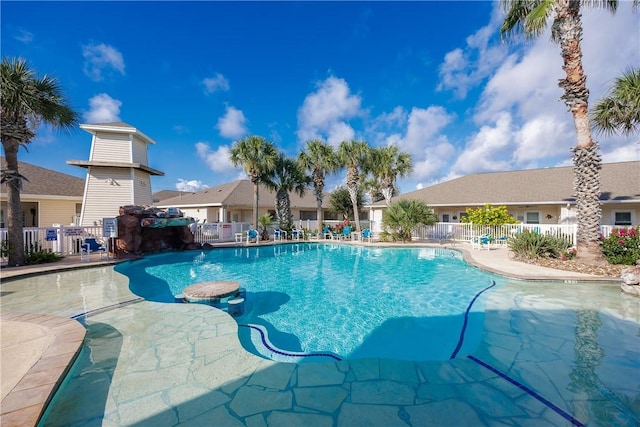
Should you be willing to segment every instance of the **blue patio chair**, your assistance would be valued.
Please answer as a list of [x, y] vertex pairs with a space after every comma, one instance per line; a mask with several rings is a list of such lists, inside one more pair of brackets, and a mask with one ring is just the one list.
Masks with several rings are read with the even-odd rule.
[[367, 229], [364, 229], [361, 235], [361, 241], [369, 240], [368, 241], [370, 244], [372, 241], [372, 233], [370, 229], [369, 228], [365, 228]]
[[327, 225], [325, 225], [322, 232], [325, 239], [331, 239], [333, 238], [333, 234], [331, 231], [329, 226]]
[[102, 256], [106, 254], [108, 257], [107, 248], [96, 240], [96, 238], [84, 238], [81, 244], [81, 253], [80, 251], [81, 258], [81, 262], [84, 261], [84, 256], [87, 255], [87, 261], [90, 261], [91, 253], [96, 252], [100, 253], [100, 259], [102, 259]]
[[342, 232], [339, 236], [339, 239], [342, 240], [351, 239], [351, 233], [352, 227], [348, 225], [344, 227]]
[[475, 249], [484, 249], [482, 248], [489, 250], [492, 239], [489, 233], [486, 233], [480, 236], [474, 237], [473, 237], [471, 242], [472, 244], [472, 248]]
[[249, 229], [247, 233], [247, 244], [251, 243], [251, 241], [252, 241], [257, 244], [259, 240], [259, 234], [257, 230], [253, 229]]
[[278, 228], [276, 229], [274, 229], [274, 240], [281, 240], [285, 239], [286, 241], [287, 236], [285, 235], [287, 235], [286, 231], [285, 231]]

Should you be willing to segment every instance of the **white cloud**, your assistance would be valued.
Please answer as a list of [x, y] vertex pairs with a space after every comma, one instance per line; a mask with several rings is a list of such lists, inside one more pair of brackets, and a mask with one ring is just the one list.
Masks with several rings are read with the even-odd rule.
[[82, 53], [85, 60], [84, 65], [84, 73], [94, 81], [100, 81], [104, 79], [104, 73], [110, 69], [112, 69], [123, 75], [125, 74], [125, 66], [122, 54], [112, 46], [103, 43], [99, 44], [90, 44], [82, 46]]
[[204, 184], [199, 180], [186, 180], [178, 177], [178, 181], [175, 185], [176, 189], [180, 191], [192, 192], [196, 192], [206, 188], [208, 188], [208, 186]]
[[83, 115], [85, 121], [89, 123], [104, 123], [120, 121], [120, 108], [123, 102], [112, 98], [107, 93], [102, 93], [90, 98], [89, 102], [90, 110]]
[[195, 144], [197, 155], [198, 153], [199, 158], [203, 160], [211, 171], [218, 173], [226, 173], [234, 171], [236, 170], [230, 160], [230, 146], [222, 145], [214, 150], [207, 142], [198, 142]]
[[219, 118], [216, 127], [223, 138], [236, 139], [246, 135], [248, 131], [246, 125], [247, 121], [242, 111], [227, 105], [225, 115]]
[[201, 81], [205, 88], [205, 93], [209, 94], [214, 93], [218, 91], [227, 91], [231, 88], [228, 81], [221, 73], [216, 73], [215, 77], [205, 78]]
[[19, 29], [18, 34], [14, 36], [15, 39], [23, 43], [27, 44], [33, 41], [33, 33], [23, 29]]
[[514, 132], [510, 113], [505, 112], [501, 112], [493, 124], [482, 126], [480, 130], [468, 141], [463, 151], [457, 159], [452, 169], [453, 174], [467, 174], [482, 171], [500, 171], [509, 169], [513, 138]]
[[317, 85], [317, 90], [306, 97], [298, 112], [298, 129], [297, 133], [299, 140], [303, 142], [315, 138], [325, 139], [329, 144], [336, 145], [343, 141], [354, 138], [355, 132], [347, 120], [363, 115], [360, 96], [352, 94], [345, 80], [331, 76]]
[[460, 98], [465, 98], [469, 90], [479, 84], [493, 72], [497, 64], [501, 63], [507, 55], [507, 50], [505, 46], [493, 42], [503, 19], [503, 15], [499, 7], [494, 7], [490, 22], [470, 36], [466, 40], [467, 45], [463, 48], [456, 48], [445, 55], [444, 61], [440, 66], [439, 74], [441, 79], [436, 90], [452, 90]]
[[518, 165], [527, 167], [536, 167], [536, 160], [541, 160], [547, 158], [554, 158], [560, 156], [565, 156], [569, 154], [569, 146], [566, 141], [571, 141], [574, 137], [571, 131], [567, 126], [567, 122], [550, 115], [540, 115], [529, 120], [514, 134], [516, 148], [513, 154], [513, 161]]

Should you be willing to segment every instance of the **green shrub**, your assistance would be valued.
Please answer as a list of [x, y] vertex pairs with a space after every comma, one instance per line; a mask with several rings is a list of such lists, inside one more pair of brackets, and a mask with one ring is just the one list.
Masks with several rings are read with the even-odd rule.
[[602, 248], [603, 254], [609, 263], [614, 264], [634, 265], [640, 258], [640, 226], [633, 228], [628, 228], [613, 229], [610, 235], [606, 238], [601, 238]]
[[25, 264], [30, 265], [48, 263], [60, 261], [64, 257], [48, 250], [39, 250], [26, 254]]
[[495, 207], [490, 204], [486, 204], [482, 207], [476, 208], [466, 208], [466, 216], [461, 217], [461, 222], [466, 223], [471, 223], [481, 225], [496, 225], [513, 224], [518, 223], [517, 219], [510, 215], [506, 206], [499, 206]]
[[507, 244], [510, 250], [519, 258], [523, 258], [527, 259], [548, 257], [557, 258], [565, 256], [571, 246], [568, 240], [562, 238], [527, 230], [523, 230], [523, 232], [515, 235], [508, 240]]

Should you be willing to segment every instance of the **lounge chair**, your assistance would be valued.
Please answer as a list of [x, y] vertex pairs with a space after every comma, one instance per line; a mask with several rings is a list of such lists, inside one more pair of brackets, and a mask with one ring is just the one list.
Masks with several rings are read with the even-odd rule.
[[360, 239], [363, 243], [366, 239], [370, 244], [372, 241], [372, 233], [370, 229], [368, 228], [367, 228], [363, 230], [360, 236]]
[[247, 244], [251, 243], [252, 241], [257, 244], [259, 240], [259, 234], [257, 230], [253, 229], [249, 229], [247, 233]]
[[81, 254], [81, 262], [84, 261], [84, 256], [87, 255], [87, 261], [90, 261], [91, 253], [96, 252], [100, 253], [100, 259], [102, 259], [102, 256], [106, 254], [108, 258], [107, 248], [96, 240], [96, 238], [86, 238], [82, 240], [80, 256]]
[[342, 233], [338, 236], [340, 240], [344, 240], [348, 239], [351, 240], [351, 230], [352, 230], [351, 226], [348, 225], [343, 228]]
[[327, 224], [323, 229], [322, 234], [323, 232], [324, 239], [333, 239], [333, 234], [331, 231], [329, 226]]
[[486, 233], [481, 236], [473, 237], [471, 240], [473, 250], [474, 249], [485, 249], [489, 250], [492, 239], [489, 233]]

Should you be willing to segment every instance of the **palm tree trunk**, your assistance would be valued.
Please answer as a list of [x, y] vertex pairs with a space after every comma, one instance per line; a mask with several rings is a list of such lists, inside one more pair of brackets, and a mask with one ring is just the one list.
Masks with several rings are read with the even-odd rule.
[[323, 228], [322, 221], [323, 223], [323, 212], [322, 207], [323, 197], [324, 181], [324, 177], [319, 174], [316, 174], [314, 170], [313, 178], [314, 184], [314, 194], [316, 199], [317, 205], [317, 231], [319, 236], [322, 232]]
[[359, 216], [359, 209], [357, 201], [358, 187], [359, 182], [358, 169], [350, 167], [347, 171], [347, 187], [352, 203], [355, 223], [357, 232], [360, 233], [361, 231]]
[[259, 180], [255, 179], [251, 179], [254, 185], [254, 197], [253, 218], [253, 227], [256, 231], [258, 228], [258, 218], [259, 196]]
[[7, 182], [8, 200], [7, 218], [8, 230], [8, 266], [21, 266], [25, 264], [23, 225], [20, 196], [18, 162], [17, 156], [19, 144], [11, 141], [4, 145], [7, 169], [5, 172], [11, 171], [15, 178]]
[[582, 34], [580, 7], [580, 0], [559, 0], [556, 4], [556, 13], [552, 27], [552, 37], [559, 41], [566, 78], [560, 80], [559, 85], [564, 91], [562, 98], [573, 116], [577, 139], [577, 144], [573, 150], [574, 172], [574, 187], [576, 191], [576, 201], [578, 222], [577, 239], [577, 257], [588, 262], [603, 262], [604, 259], [598, 241], [602, 214], [600, 204], [600, 179], [601, 159], [598, 153], [598, 146], [592, 139], [588, 113], [588, 98], [589, 92], [586, 86], [586, 77], [582, 64], [581, 38]]

